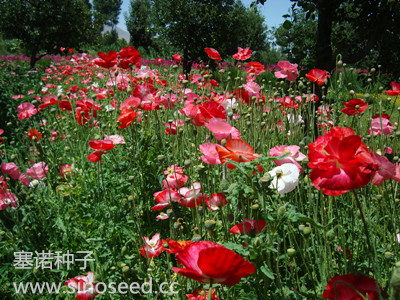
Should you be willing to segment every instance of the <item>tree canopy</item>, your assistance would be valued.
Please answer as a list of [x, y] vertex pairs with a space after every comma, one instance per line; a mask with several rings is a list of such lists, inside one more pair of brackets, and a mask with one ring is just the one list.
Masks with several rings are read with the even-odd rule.
[[[291, 20], [287, 20], [277, 31], [278, 40], [286, 49], [293, 58], [304, 58], [298, 50], [302, 47], [310, 51], [308, 55], [310, 66], [330, 70], [335, 66], [335, 56], [341, 54], [345, 62], [353, 64], [361, 61], [366, 58], [371, 61], [372, 56], [390, 71], [398, 72], [400, 63], [399, 56], [392, 49], [396, 49], [400, 44], [400, 28], [398, 24], [400, 20], [400, 2], [391, 0], [380, 1], [376, 0], [355, 1], [347, 0], [291, 0], [293, 4]], [[256, 0], [263, 4], [267, 0]], [[309, 43], [312, 39], [312, 46], [304, 43]]]
[[111, 26], [114, 26], [118, 24], [118, 18], [121, 10], [122, 0], [93, 0], [93, 8], [95, 13], [95, 17], [100, 19], [103, 24]]
[[93, 28], [91, 6], [88, 0], [37, 0], [33, 1], [23, 0], [0, 0], [0, 32], [3, 34], [4, 38], [21, 40], [25, 53], [31, 57], [31, 66], [34, 66], [40, 55], [55, 53], [59, 53], [60, 47], [71, 48], [80, 48], [92, 42], [93, 32]]

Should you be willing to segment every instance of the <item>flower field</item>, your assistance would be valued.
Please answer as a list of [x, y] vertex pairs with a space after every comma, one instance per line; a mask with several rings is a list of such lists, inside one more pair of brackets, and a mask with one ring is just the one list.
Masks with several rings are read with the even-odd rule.
[[[190, 74], [183, 74], [181, 57], [178, 53], [171, 59], [144, 60], [134, 47], [94, 55], [70, 53], [68, 57], [51, 59], [50, 65], [30, 72], [22, 61], [4, 57], [1, 61], [0, 194], [0, 295], [2, 299], [346, 299], [399, 299], [400, 292], [400, 210], [400, 149], [398, 125], [400, 121], [400, 80], [381, 73], [378, 66], [368, 71], [354, 69], [338, 60], [336, 69], [331, 72], [317, 69], [306, 70], [285, 60], [270, 67], [251, 60], [252, 50], [239, 48], [230, 63], [222, 62], [218, 50], [211, 48], [204, 49], [211, 61], [194, 65]], [[20, 286], [28, 282], [33, 284], [58, 283], [60, 290], [21, 292]], [[135, 283], [153, 285], [153, 289], [132, 291]], [[124, 283], [125, 289], [112, 293], [119, 283]], [[156, 286], [165, 283], [164, 291]]]

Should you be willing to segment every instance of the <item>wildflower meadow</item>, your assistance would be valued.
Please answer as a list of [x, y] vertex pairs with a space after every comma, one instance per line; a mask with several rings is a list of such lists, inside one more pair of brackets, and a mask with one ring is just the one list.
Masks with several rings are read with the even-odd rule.
[[380, 66], [365, 70], [353, 68], [337, 56], [335, 70], [306, 69], [287, 60], [268, 65], [252, 60], [252, 49], [239, 47], [237, 53], [224, 63], [217, 49], [204, 48], [210, 60], [193, 64], [189, 73], [183, 71], [181, 54], [145, 61], [138, 50], [131, 46], [91, 55], [63, 48], [66, 57], [48, 57], [48, 66], [31, 69], [22, 59], [0, 58], [1, 119], [0, 136], [0, 299], [223, 299], [400, 299], [400, 142], [400, 79], [380, 71]]

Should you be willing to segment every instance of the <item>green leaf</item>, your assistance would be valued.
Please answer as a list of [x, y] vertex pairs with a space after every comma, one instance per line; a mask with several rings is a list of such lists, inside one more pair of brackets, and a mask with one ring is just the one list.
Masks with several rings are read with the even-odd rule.
[[274, 274], [273, 273], [266, 264], [264, 261], [263, 267], [262, 265], [260, 268], [261, 272], [265, 275], [272, 280], [276, 279], [275, 278]]

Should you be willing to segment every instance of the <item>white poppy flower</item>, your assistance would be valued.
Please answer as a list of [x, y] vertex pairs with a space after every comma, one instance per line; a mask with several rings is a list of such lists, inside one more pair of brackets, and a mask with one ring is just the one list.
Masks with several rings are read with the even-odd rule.
[[280, 194], [284, 194], [288, 193], [292, 191], [297, 187], [299, 178], [299, 170], [297, 166], [291, 163], [287, 163], [280, 166], [276, 167], [267, 173], [273, 178], [269, 187], [270, 188], [276, 190]]

